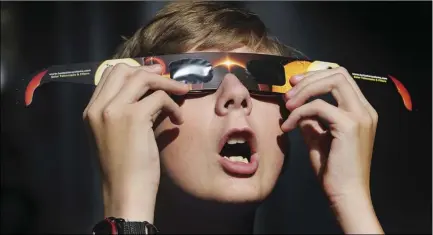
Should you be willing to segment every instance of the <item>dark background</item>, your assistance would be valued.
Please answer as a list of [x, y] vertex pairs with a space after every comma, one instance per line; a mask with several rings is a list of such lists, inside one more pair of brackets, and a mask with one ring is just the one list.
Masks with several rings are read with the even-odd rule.
[[[109, 58], [121, 40], [121, 35], [130, 36], [154, 14], [164, 3], [160, 2], [1, 2], [1, 57], [2, 83], [1, 92], [1, 228], [2, 232], [86, 233], [102, 215], [102, 207], [96, 158], [89, 153], [80, 116], [92, 92], [92, 87], [63, 84], [47, 85], [38, 89], [31, 108], [23, 108], [23, 91], [32, 74], [49, 65], [99, 60]], [[388, 102], [389, 96], [370, 93], [371, 102], [378, 111], [380, 117], [372, 168], [372, 196], [376, 211], [386, 233], [432, 233], [431, 196], [431, 150], [432, 24], [432, 2], [248, 2], [244, 4], [260, 15], [272, 32], [284, 42], [300, 50], [311, 58], [338, 63], [357, 72], [381, 75], [392, 74], [402, 81], [411, 94], [414, 107], [412, 112], [405, 110], [401, 102]], [[328, 208], [310, 167], [303, 142], [296, 131], [291, 134], [291, 151], [289, 163], [274, 192], [258, 213], [257, 232], [276, 233], [329, 233], [340, 232]], [[399, 99], [397, 94], [392, 99]]]

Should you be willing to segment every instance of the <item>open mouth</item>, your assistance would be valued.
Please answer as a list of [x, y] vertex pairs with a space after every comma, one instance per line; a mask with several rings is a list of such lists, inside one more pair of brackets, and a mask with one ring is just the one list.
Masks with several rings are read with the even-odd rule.
[[248, 177], [254, 175], [258, 168], [259, 162], [259, 156], [256, 152], [257, 141], [255, 136], [251, 129], [246, 128], [242, 129], [232, 129], [224, 135], [219, 144], [220, 156], [219, 162], [223, 168], [225, 172], [234, 177]]
[[230, 137], [229, 139], [224, 146], [220, 153], [221, 157], [227, 158], [231, 161], [236, 162], [250, 163], [251, 154], [251, 150], [249, 145], [248, 144], [246, 139], [241, 137]]
[[220, 147], [221, 151], [220, 152], [220, 156], [234, 162], [244, 163], [247, 164], [251, 162], [251, 157], [255, 152], [256, 141], [253, 132], [248, 129], [237, 130], [239, 129], [233, 129], [226, 134], [221, 140]]

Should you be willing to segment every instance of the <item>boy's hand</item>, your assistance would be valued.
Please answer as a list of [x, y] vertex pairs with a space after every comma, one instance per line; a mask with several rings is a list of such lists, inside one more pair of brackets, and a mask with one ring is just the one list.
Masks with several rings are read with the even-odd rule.
[[164, 78], [158, 75], [161, 69], [159, 65], [134, 67], [123, 64], [118, 64], [106, 69], [103, 74], [101, 80], [96, 88], [90, 101], [83, 113], [83, 118], [88, 122], [97, 148], [102, 171], [103, 189], [105, 216], [121, 217], [129, 220], [153, 222], [155, 201], [160, 179], [159, 153], [152, 127], [155, 120], [162, 110], [166, 111], [174, 124], [182, 124], [182, 116], [178, 105], [169, 97], [168, 93], [180, 95], [188, 92], [188, 86], [172, 80]]
[[[344, 68], [339, 67], [334, 69], [311, 72], [307, 74], [293, 77], [290, 81], [294, 87], [285, 95], [286, 107], [291, 112], [288, 118], [281, 126], [283, 131], [290, 131], [299, 125], [309, 150], [310, 158], [313, 167], [319, 178], [333, 208], [343, 228], [346, 233], [383, 233], [375, 215], [370, 198], [370, 167], [378, 117], [377, 113], [366, 99], [353, 79]], [[337, 107], [319, 99], [306, 103], [307, 99], [330, 92], [338, 103]], [[326, 122], [329, 128], [325, 129], [319, 122]]]

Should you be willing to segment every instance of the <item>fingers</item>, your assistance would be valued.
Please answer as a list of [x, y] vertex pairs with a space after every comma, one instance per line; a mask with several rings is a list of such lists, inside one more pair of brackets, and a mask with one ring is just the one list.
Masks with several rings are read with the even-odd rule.
[[317, 71], [309, 71], [311, 72], [301, 73], [303, 74], [298, 74], [292, 77], [291, 77], [289, 81], [292, 86], [294, 86], [300, 82], [304, 77], [307, 77], [315, 73], [317, 73]]
[[105, 83], [106, 79], [112, 71], [113, 67], [109, 66], [111, 67], [106, 68], [103, 73], [101, 78], [92, 95], [90, 100], [83, 113], [83, 118], [84, 120], [87, 116], [88, 109], [91, 107], [95, 100], [98, 96]]
[[169, 79], [163, 78], [156, 74], [150, 73], [144, 70], [137, 70], [129, 79], [124, 85], [115, 98], [112, 102], [113, 105], [121, 105], [126, 103], [130, 104], [136, 102], [144, 95], [150, 90], [163, 90], [169, 93], [177, 95], [182, 95], [186, 94], [189, 90], [188, 85]]
[[111, 72], [109, 77], [105, 83], [103, 88], [98, 96], [98, 101], [106, 103], [110, 102], [118, 93], [121, 89], [125, 83], [131, 76], [136, 74], [136, 71], [147, 71], [147, 73], [141, 73], [141, 75], [148, 75], [148, 73], [156, 73], [162, 68], [154, 66], [151, 67], [147, 66], [137, 67], [133, 67], [122, 63], [114, 66]]
[[302, 105], [310, 98], [320, 95], [325, 94], [330, 92], [336, 100], [338, 104], [343, 110], [361, 113], [364, 109], [364, 108], [357, 95], [354, 91], [347, 78], [340, 73], [336, 73], [329, 75], [325, 73], [317, 73], [304, 78], [304, 79], [295, 86], [295, 90], [289, 91], [288, 95], [288, 99], [286, 106], [290, 111]]
[[[311, 82], [317, 81], [319, 79], [337, 74], [343, 75], [346, 79], [347, 82], [351, 85], [352, 89], [356, 94], [358, 98], [365, 108], [372, 119], [377, 123], [378, 116], [376, 111], [371, 105], [365, 97], [358, 86], [355, 81], [350, 74], [346, 69], [342, 67], [332, 69], [315, 71], [299, 76], [294, 76], [290, 81], [294, 88], [291, 89], [291, 93], [295, 93], [300, 88], [304, 87]], [[286, 94], [285, 99], [288, 100], [289, 98], [289, 94]]]
[[314, 135], [308, 135], [309, 140], [306, 141], [308, 142], [316, 137], [316, 135], [320, 135], [326, 133], [326, 130], [318, 120], [313, 118], [305, 118], [301, 120], [300, 119], [299, 125], [301, 130], [302, 130], [307, 127], [310, 131], [312, 134], [314, 131]]
[[183, 119], [181, 113], [179, 105], [173, 101], [173, 100], [165, 91], [161, 90], [157, 90], [148, 96], [144, 99], [138, 102], [138, 109], [143, 110], [143, 114], [149, 117], [149, 113], [152, 120], [152, 124], [156, 119], [162, 110], [167, 113], [170, 119], [173, 124], [177, 124], [179, 125], [183, 123]]
[[320, 174], [321, 170], [324, 170], [325, 163], [327, 158], [323, 154], [329, 147], [332, 139], [327, 131], [323, 129], [318, 120], [311, 118], [305, 118], [301, 120], [299, 125], [309, 149], [309, 153], [312, 166], [316, 173], [316, 174]]
[[158, 73], [162, 68], [158, 65], [145, 66], [139, 67], [135, 67], [131, 66], [121, 63], [114, 65], [105, 69], [100, 81], [95, 90], [93, 94], [89, 103], [83, 113], [83, 118], [86, 118], [88, 114], [88, 110], [92, 107], [93, 111], [95, 108], [101, 110], [115, 97], [122, 87], [126, 80], [129, 80], [130, 75], [139, 70], [146, 71], [149, 73]]
[[323, 70], [323, 74], [326, 76], [328, 76], [334, 74], [340, 74], [344, 76], [352, 87], [352, 88], [357, 95], [360, 100], [361, 100], [363, 104], [367, 105], [368, 104], [369, 106], [369, 103], [359, 88], [355, 81], [346, 69], [342, 67], [338, 67], [338, 68], [327, 70]]
[[[179, 105], [172, 100], [167, 93], [179, 95], [186, 94], [189, 90], [188, 85], [177, 82], [173, 80], [164, 78], [157, 74], [162, 69], [159, 65], [136, 67], [132, 67], [125, 64], [118, 64], [111, 68], [107, 68], [104, 73], [100, 83], [97, 87], [88, 106], [83, 114], [84, 118], [88, 117], [93, 125], [97, 124], [102, 120], [117, 120], [119, 116], [131, 114], [136, 120], [151, 119], [152, 123], [159, 114], [161, 110], [166, 110], [175, 125], [183, 123]], [[147, 92], [152, 93], [141, 100], [141, 102], [137, 102], [140, 98], [144, 96]], [[140, 106], [126, 106], [132, 104]]]
[[344, 113], [344, 111], [320, 99], [316, 99], [316, 100], [301, 106], [292, 111], [286, 121], [282, 124], [281, 129], [286, 132], [294, 129], [298, 124], [300, 120], [307, 118], [319, 118], [327, 122], [331, 128], [332, 132], [333, 127], [337, 132], [339, 128], [344, 128], [351, 125], [353, 121]]

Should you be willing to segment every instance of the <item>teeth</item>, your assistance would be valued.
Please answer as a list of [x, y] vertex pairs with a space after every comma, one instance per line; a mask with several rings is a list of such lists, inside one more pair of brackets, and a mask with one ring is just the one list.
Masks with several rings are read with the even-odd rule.
[[231, 145], [234, 144], [242, 144], [246, 142], [246, 140], [242, 138], [231, 138], [226, 142]]
[[227, 157], [225, 156], [223, 157], [233, 162], [238, 162], [249, 163], [248, 159], [243, 157], [244, 156], [233, 156]]

